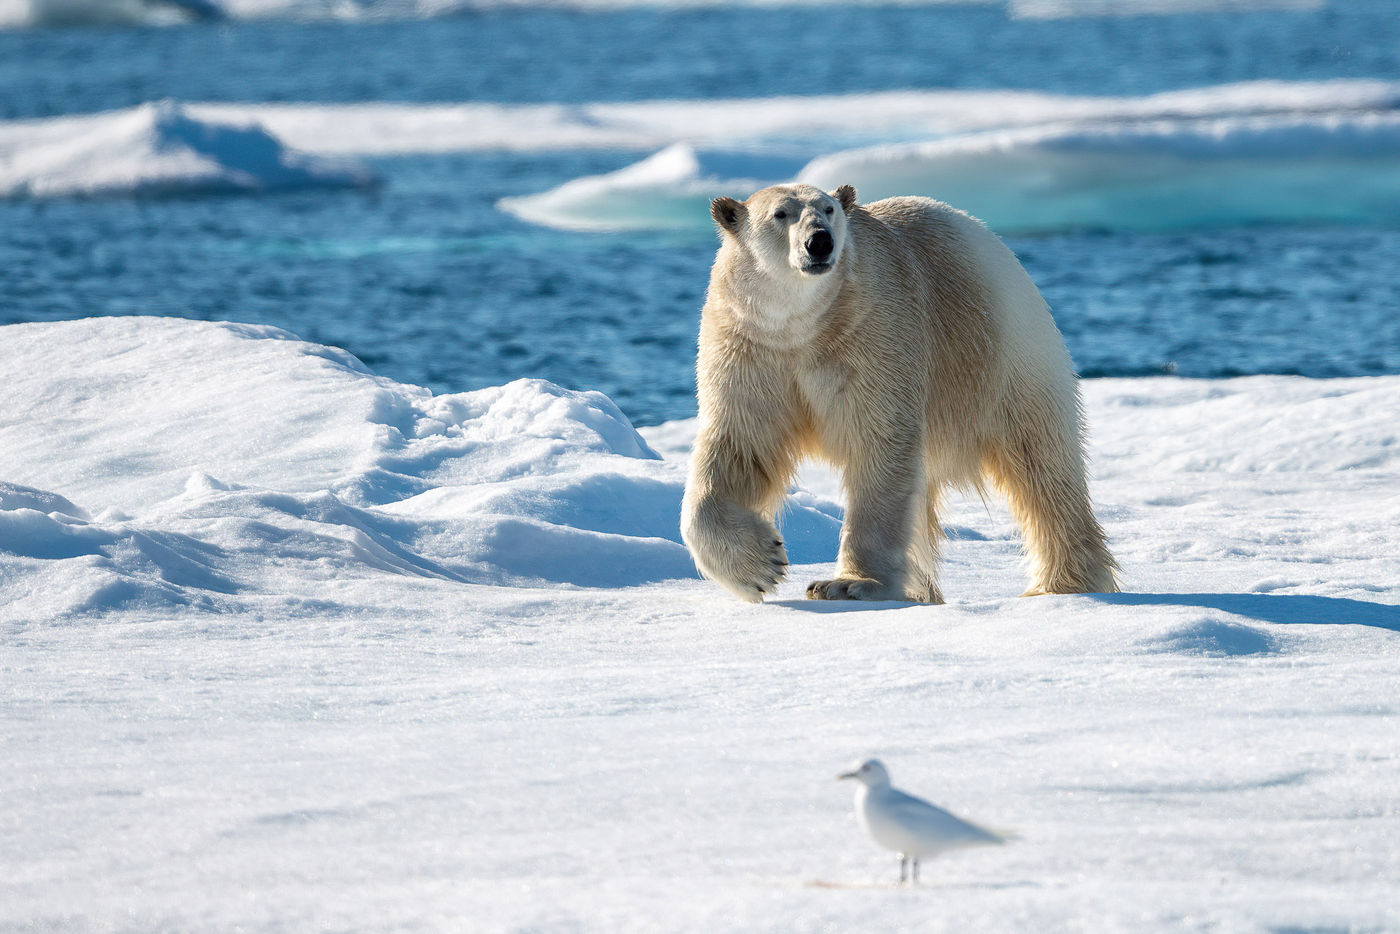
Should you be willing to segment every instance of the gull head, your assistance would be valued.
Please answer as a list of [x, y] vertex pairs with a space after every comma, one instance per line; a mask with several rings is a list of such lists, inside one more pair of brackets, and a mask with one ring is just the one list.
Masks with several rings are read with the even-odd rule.
[[883, 764], [877, 759], [869, 759], [857, 763], [849, 771], [838, 774], [837, 780], [854, 779], [869, 787], [889, 786], [890, 782], [889, 773]]

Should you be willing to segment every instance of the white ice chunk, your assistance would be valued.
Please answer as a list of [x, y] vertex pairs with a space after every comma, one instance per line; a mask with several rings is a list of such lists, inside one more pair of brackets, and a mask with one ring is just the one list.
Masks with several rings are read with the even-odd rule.
[[90, 117], [66, 118], [12, 125], [0, 134], [0, 197], [111, 196], [241, 192], [308, 187], [370, 186], [375, 180], [369, 169], [343, 158], [335, 159], [294, 151], [256, 123], [228, 122], [192, 116], [181, 104], [166, 101]]

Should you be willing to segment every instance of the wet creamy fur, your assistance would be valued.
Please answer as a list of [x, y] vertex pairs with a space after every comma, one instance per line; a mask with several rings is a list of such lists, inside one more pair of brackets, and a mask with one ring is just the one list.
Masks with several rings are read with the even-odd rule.
[[[1115, 591], [1114, 564], [1087, 497], [1078, 388], [1065, 345], [1040, 294], [1014, 256], [981, 222], [936, 200], [903, 196], [859, 206], [849, 185], [830, 195], [808, 185], [765, 188], [744, 202], [717, 198], [712, 209], [722, 235], [702, 315], [698, 362], [699, 429], [682, 514], [682, 533], [700, 571], [746, 600], [759, 601], [783, 578], [788, 561], [773, 518], [801, 458], [817, 455], [841, 469], [848, 500], [835, 580], [813, 582], [807, 596], [830, 599], [902, 599], [941, 603], [936, 570], [944, 535], [938, 516], [942, 491], [952, 484], [981, 489], [987, 479], [1006, 496], [1024, 535], [1033, 580], [1027, 594]], [[836, 244], [831, 271], [804, 270], [804, 243], [818, 229], [829, 230]]]

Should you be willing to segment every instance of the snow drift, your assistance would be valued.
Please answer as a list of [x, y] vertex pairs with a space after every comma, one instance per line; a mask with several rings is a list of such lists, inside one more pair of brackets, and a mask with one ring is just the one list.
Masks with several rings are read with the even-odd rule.
[[257, 124], [200, 119], [175, 102], [166, 101], [86, 118], [61, 118], [0, 126], [0, 197], [108, 196], [123, 195], [153, 196], [262, 191], [292, 188], [368, 186], [375, 181], [368, 169], [346, 160], [311, 155], [292, 150]]
[[[340, 350], [304, 343], [274, 328], [165, 319], [118, 318], [4, 327], [3, 410], [24, 415], [0, 426], [0, 553], [18, 562], [0, 585], [0, 602], [40, 617], [141, 606], [189, 605], [236, 612], [290, 574], [300, 581], [286, 599], [309, 599], [308, 584], [388, 575], [474, 583], [568, 583], [592, 587], [626, 586], [695, 574], [677, 529], [683, 477], [676, 465], [662, 463], [611, 401], [597, 392], [571, 392], [541, 381], [523, 380], [498, 388], [444, 397], [377, 377]], [[811, 561], [833, 557], [839, 507], [794, 504], [794, 547]]]

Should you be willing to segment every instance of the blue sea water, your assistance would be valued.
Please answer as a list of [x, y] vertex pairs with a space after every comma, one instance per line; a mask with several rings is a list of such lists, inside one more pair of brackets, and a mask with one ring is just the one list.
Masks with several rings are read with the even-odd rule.
[[[912, 88], [1000, 88], [1124, 96], [1250, 80], [1400, 79], [1400, 14], [1389, 1], [1326, 4], [1312, 9], [1017, 21], [998, 5], [628, 9], [605, 12], [520, 9], [402, 22], [230, 22], [171, 27], [0, 31], [0, 119], [12, 120], [116, 109], [151, 100], [266, 102], [440, 101], [573, 102], [830, 94]], [[270, 323], [352, 351], [381, 373], [441, 391], [459, 391], [530, 376], [608, 393], [639, 424], [693, 415], [693, 344], [713, 243], [686, 236], [574, 233], [537, 228], [496, 209], [496, 201], [632, 164], [643, 152], [536, 151], [403, 156], [373, 161], [386, 183], [378, 189], [162, 199], [0, 201], [0, 323], [117, 314], [157, 314]], [[1308, 224], [1144, 233], [1109, 226], [1010, 239], [1054, 309], [1080, 371], [1089, 376], [1174, 373], [1205, 378], [1272, 372], [1334, 377], [1400, 372], [1400, 225], [1334, 226]]]

